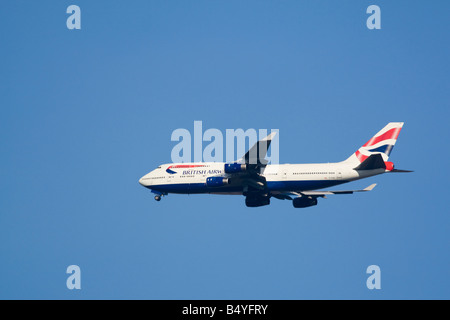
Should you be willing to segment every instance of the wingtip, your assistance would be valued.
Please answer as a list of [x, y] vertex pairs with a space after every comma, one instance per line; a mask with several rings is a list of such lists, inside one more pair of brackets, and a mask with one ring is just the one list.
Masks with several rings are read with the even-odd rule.
[[272, 132], [267, 136], [263, 139], [263, 141], [266, 140], [272, 140], [274, 136], [275, 136], [277, 132], [275, 131], [273, 132]]
[[375, 183], [373, 184], [372, 184], [364, 189], [364, 191], [369, 191], [373, 190], [373, 188], [378, 184]]

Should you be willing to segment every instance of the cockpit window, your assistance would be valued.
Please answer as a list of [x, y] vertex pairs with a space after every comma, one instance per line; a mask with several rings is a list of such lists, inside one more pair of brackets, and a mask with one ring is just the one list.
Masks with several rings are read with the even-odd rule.
[[162, 166], [158, 166], [157, 169], [160, 169], [161, 167]]

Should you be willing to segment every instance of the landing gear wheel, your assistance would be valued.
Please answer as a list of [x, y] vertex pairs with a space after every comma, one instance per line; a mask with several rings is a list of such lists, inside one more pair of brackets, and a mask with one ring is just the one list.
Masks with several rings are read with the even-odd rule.
[[160, 201], [161, 200], [161, 196], [159, 195], [157, 195], [153, 198], [157, 201]]

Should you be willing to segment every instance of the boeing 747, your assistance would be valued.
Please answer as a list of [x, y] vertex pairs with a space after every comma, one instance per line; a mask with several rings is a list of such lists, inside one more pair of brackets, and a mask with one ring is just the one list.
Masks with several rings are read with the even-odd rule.
[[275, 133], [271, 134], [259, 141], [239, 160], [231, 163], [204, 162], [163, 164], [141, 178], [138, 183], [152, 191], [155, 195], [155, 200], [160, 201], [162, 197], [170, 193], [181, 194], [204, 194], [241, 195], [245, 196], [245, 204], [249, 207], [269, 206], [271, 197], [283, 200], [291, 200], [295, 208], [303, 208], [317, 205], [317, 198], [324, 198], [328, 195], [370, 191], [376, 186], [373, 184], [362, 190], [351, 190], [323, 191], [322, 189], [365, 178], [385, 173], [406, 172], [412, 171], [395, 169], [393, 162], [387, 161], [396, 142], [404, 122], [391, 122], [380, 131], [344, 161], [333, 163], [301, 164], [267, 164], [266, 154]]

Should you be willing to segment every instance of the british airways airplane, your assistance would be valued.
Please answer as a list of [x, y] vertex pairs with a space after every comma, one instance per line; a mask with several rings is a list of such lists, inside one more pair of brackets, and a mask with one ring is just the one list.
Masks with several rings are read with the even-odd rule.
[[317, 198], [333, 194], [351, 194], [355, 192], [371, 191], [377, 184], [373, 184], [362, 190], [323, 191], [322, 189], [384, 173], [403, 172], [413, 172], [408, 170], [400, 170], [394, 169], [394, 163], [387, 161], [402, 128], [404, 122], [392, 122], [387, 125], [347, 159], [338, 163], [294, 164], [270, 165], [265, 158], [274, 133], [259, 141], [238, 161], [231, 163], [204, 162], [198, 163], [180, 163], [164, 164], [142, 177], [138, 183], [155, 193], [155, 200], [160, 201], [162, 197], [170, 193], [185, 194], [199, 194], [204, 193], [230, 195], [245, 195], [245, 204], [249, 207], [258, 207], [270, 204], [271, 197], [283, 200], [292, 200], [294, 208], [303, 208], [317, 205]]

